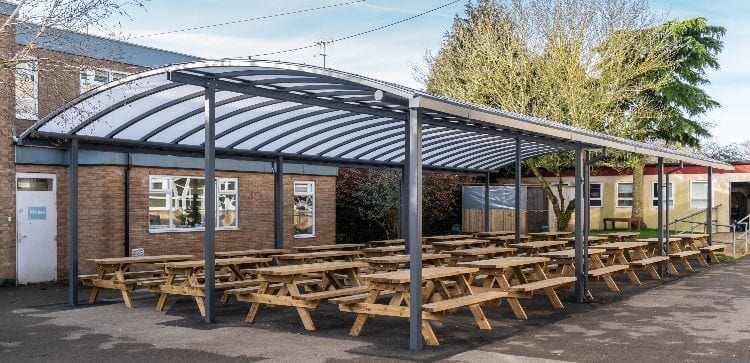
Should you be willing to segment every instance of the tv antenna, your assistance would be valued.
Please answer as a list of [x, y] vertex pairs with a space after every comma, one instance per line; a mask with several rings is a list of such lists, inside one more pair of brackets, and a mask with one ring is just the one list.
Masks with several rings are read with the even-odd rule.
[[321, 49], [321, 53], [320, 53], [315, 56], [321, 56], [323, 59], [323, 68], [327, 68], [326, 67], [327, 49], [327, 44], [334, 42], [331, 40], [320, 40], [315, 43], [315, 45], [319, 46]]

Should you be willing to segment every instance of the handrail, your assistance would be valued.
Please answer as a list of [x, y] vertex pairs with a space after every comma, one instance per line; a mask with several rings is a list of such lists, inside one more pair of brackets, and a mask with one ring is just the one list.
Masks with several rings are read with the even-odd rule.
[[[685, 220], [701, 214], [706, 213], [709, 208], [705, 208], [691, 213], [687, 215], [677, 218], [671, 222], [668, 223], [670, 224], [675, 224], [681, 222]], [[724, 204], [718, 204], [710, 208], [715, 210], [722, 206]], [[750, 217], [750, 215], [747, 216]]]

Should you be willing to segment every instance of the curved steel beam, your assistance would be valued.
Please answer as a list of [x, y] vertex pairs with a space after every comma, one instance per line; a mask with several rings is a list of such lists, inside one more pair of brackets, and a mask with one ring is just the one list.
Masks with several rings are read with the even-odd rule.
[[[299, 126], [295, 128], [288, 130], [277, 137], [276, 139], [280, 139], [298, 132], [305, 130], [311, 126], [315, 126], [334, 121], [358, 115], [363, 116], [360, 114], [355, 114], [350, 112], [346, 112], [339, 117], [335, 116], [317, 121], [313, 123]], [[342, 126], [338, 123], [335, 123], [326, 127], [305, 135], [301, 138], [296, 138], [276, 149], [275, 152], [280, 152], [300, 142], [301, 139], [306, 138], [314, 137]], [[370, 115], [353, 120], [347, 125], [352, 125], [358, 123], [380, 119], [378, 116], [368, 116]], [[260, 148], [276, 140], [267, 140], [254, 148], [254, 150], [259, 150]]]
[[[160, 133], [168, 128], [193, 116], [201, 114], [205, 111], [203, 106], [194, 110], [181, 115], [170, 121], [161, 125], [155, 129], [151, 131], [139, 139], [139, 141], [147, 141], [152, 137]], [[242, 95], [232, 97], [225, 100], [216, 102], [216, 107], [254, 97], [255, 96]]]
[[[388, 127], [381, 129], [375, 130], [359, 135], [353, 136], [357, 138], [355, 139], [360, 139], [364, 138], [381, 133], [386, 132], [397, 129], [402, 129], [404, 125], [396, 125]], [[347, 144], [353, 141], [352, 138], [347, 138], [346, 140], [338, 143], [332, 146], [327, 148], [321, 152], [318, 153], [317, 156], [322, 156], [329, 152]], [[339, 138], [343, 136], [344, 135], [339, 135]]]
[[117, 128], [104, 137], [113, 138], [121, 132], [144, 119], [168, 108], [193, 99], [204, 96], [205, 92], [204, 90], [199, 91], [165, 103], [157, 107], [148, 110], [135, 117]]
[[[316, 147], [323, 145], [332, 140], [339, 138], [342, 135], [337, 133], [317, 141], [314, 143], [305, 147], [298, 151], [301, 155], [302, 154]], [[345, 130], [346, 133], [353, 133], [375, 127], [391, 124], [395, 122], [393, 119], [387, 119], [382, 121], [377, 122], [370, 125], [365, 125], [361, 126], [351, 129]], [[336, 129], [341, 128], [341, 125], [335, 125], [330, 127], [329, 127], [327, 131], [335, 130]]]
[[[283, 120], [278, 123], [274, 123], [262, 128], [242, 137], [226, 147], [230, 148], [234, 148], [240, 144], [255, 137], [268, 131], [276, 128], [282, 125], [285, 125], [296, 121], [315, 116], [328, 113], [335, 112], [335, 110], [325, 109], [320, 110], [316, 110], [305, 114], [299, 115]], [[267, 140], [274, 140], [275, 138], [270, 138]]]

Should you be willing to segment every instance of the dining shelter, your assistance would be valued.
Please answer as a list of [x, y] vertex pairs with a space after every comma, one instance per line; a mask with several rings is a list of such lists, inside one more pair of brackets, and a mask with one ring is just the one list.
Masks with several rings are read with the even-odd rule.
[[[701, 156], [649, 143], [636, 142], [563, 124], [431, 94], [399, 85], [326, 68], [284, 62], [244, 60], [210, 60], [172, 65], [135, 74], [89, 91], [37, 122], [16, 139], [17, 145], [63, 148], [70, 149], [69, 224], [69, 300], [74, 306], [78, 300], [77, 267], [78, 224], [77, 219], [78, 151], [84, 149], [205, 157], [205, 229], [204, 252], [206, 271], [205, 317], [207, 324], [214, 320], [215, 215], [216, 211], [215, 158], [274, 162], [275, 248], [282, 248], [281, 187], [284, 165], [298, 163], [358, 167], [402, 169], [402, 228], [411, 260], [410, 348], [421, 348], [421, 217], [422, 172], [427, 171], [466, 173], [488, 176], [504, 166], [515, 165], [516, 209], [520, 206], [521, 161], [541, 155], [571, 150], [575, 152], [575, 199], [576, 298], [581, 302], [585, 293], [586, 269], [582, 259], [588, 227], [586, 223], [588, 169], [595, 158], [590, 153], [601, 150], [600, 157], [610, 148], [658, 158], [660, 181], [665, 159], [706, 167], [710, 177], [712, 168], [733, 169], [730, 165]], [[663, 211], [663, 201], [660, 197], [659, 208]], [[520, 230], [516, 229], [516, 239], [520, 239]]]

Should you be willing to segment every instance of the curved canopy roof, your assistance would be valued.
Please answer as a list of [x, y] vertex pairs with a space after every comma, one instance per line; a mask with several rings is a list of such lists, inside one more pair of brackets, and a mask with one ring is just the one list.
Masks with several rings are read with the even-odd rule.
[[515, 139], [522, 140], [521, 158], [525, 158], [572, 149], [578, 141], [588, 148], [608, 147], [700, 165], [731, 169], [729, 165], [700, 156], [593, 132], [545, 120], [433, 95], [409, 88], [348, 73], [306, 65], [258, 60], [221, 60], [179, 64], [138, 73], [87, 92], [33, 125], [20, 136], [19, 143], [32, 139], [75, 139], [90, 145], [111, 145], [179, 151], [201, 152], [204, 139], [204, 119], [205, 86], [209, 81], [216, 85], [215, 132], [216, 154], [255, 157], [284, 157], [292, 160], [360, 165], [401, 166], [405, 156], [405, 132], [411, 106], [422, 110], [422, 160], [425, 168], [464, 171], [491, 171], [515, 161]]

